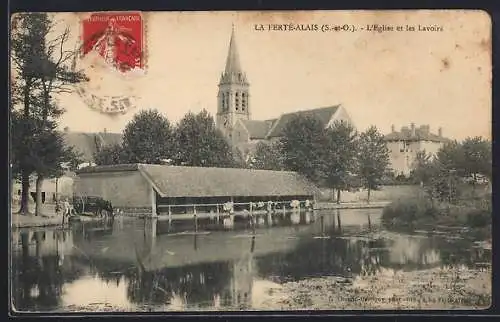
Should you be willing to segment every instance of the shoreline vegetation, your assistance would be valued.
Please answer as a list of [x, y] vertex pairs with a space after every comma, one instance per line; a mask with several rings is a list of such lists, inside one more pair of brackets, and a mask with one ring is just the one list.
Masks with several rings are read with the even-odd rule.
[[384, 227], [389, 230], [408, 231], [413, 232], [416, 230], [428, 230], [437, 227], [442, 227], [451, 229], [456, 231], [456, 233], [468, 235], [478, 239], [491, 241], [492, 231], [492, 196], [491, 192], [475, 193], [466, 195], [452, 203], [447, 201], [439, 200], [434, 200], [424, 195], [415, 198], [406, 198], [400, 199], [391, 203], [384, 208], [381, 220]]

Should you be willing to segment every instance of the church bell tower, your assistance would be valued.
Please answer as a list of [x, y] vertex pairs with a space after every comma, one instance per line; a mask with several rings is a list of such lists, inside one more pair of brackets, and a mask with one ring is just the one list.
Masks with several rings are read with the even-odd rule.
[[225, 69], [220, 78], [218, 92], [217, 127], [231, 139], [233, 126], [238, 119], [250, 120], [249, 97], [249, 84], [245, 73], [243, 72], [240, 64], [239, 55], [235, 38], [234, 25], [233, 26], [229, 46]]

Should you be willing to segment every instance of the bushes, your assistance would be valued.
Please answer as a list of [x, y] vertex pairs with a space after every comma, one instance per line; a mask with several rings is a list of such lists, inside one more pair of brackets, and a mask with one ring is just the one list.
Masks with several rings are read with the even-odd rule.
[[467, 213], [466, 221], [467, 225], [473, 228], [485, 227], [491, 225], [492, 219], [491, 197], [486, 199], [479, 200], [475, 200], [469, 207], [469, 211]]
[[422, 198], [416, 199], [401, 199], [392, 203], [383, 209], [382, 221], [385, 225], [399, 227], [404, 227], [412, 228], [421, 224], [427, 223], [431, 220], [434, 220], [438, 214], [438, 210], [429, 200]]
[[389, 227], [409, 228], [413, 229], [420, 228], [431, 225], [460, 226], [472, 228], [481, 228], [488, 227], [492, 221], [491, 198], [462, 200], [459, 204], [435, 203], [426, 198], [415, 198], [413, 199], [402, 199], [392, 203], [383, 210], [382, 219], [382, 223]]

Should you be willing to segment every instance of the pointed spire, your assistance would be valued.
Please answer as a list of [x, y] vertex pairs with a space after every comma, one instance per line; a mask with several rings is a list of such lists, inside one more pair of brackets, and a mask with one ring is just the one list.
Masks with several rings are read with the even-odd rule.
[[234, 26], [234, 22], [232, 25], [232, 30], [228, 54], [226, 62], [225, 73], [242, 73], [237, 46], [235, 36]]

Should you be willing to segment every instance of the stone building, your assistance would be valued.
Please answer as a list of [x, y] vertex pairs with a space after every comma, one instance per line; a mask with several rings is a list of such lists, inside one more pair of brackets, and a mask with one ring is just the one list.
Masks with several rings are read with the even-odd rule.
[[144, 164], [124, 164], [115, 165], [88, 167], [78, 170], [74, 181], [73, 190], [75, 197], [86, 196], [98, 196], [112, 202], [113, 206], [119, 208], [129, 215], [146, 215], [167, 214], [171, 211], [174, 219], [179, 215], [194, 212], [194, 207], [186, 207], [183, 205], [194, 205], [198, 214], [207, 213], [211, 210], [215, 211], [214, 205], [232, 202], [236, 204], [263, 201], [283, 202], [287, 204], [292, 200], [313, 200], [318, 191], [313, 183], [295, 172], [228, 168], [194, 167]]
[[233, 29], [230, 40], [228, 54], [224, 71], [222, 72], [218, 86], [216, 124], [218, 128], [222, 131], [233, 147], [238, 148], [244, 157], [252, 152], [258, 142], [271, 142], [282, 137], [284, 128], [290, 120], [299, 115], [315, 117], [327, 127], [337, 120], [353, 123], [345, 108], [341, 105], [335, 105], [303, 110], [296, 112], [283, 114], [275, 118], [266, 120], [256, 120], [252, 119], [252, 108], [250, 90], [250, 84], [246, 74], [243, 70], [241, 64], [234, 31]]
[[450, 140], [444, 137], [443, 138], [442, 128], [439, 128], [437, 134], [431, 133], [429, 125], [422, 125], [417, 128], [413, 122], [410, 126], [411, 127], [403, 126], [399, 132], [395, 130], [395, 126], [393, 125], [390, 133], [385, 136], [390, 157], [390, 164], [396, 176], [402, 175], [408, 177], [413, 169], [415, 160], [418, 152], [424, 152], [435, 156], [436, 154], [443, 145]]

